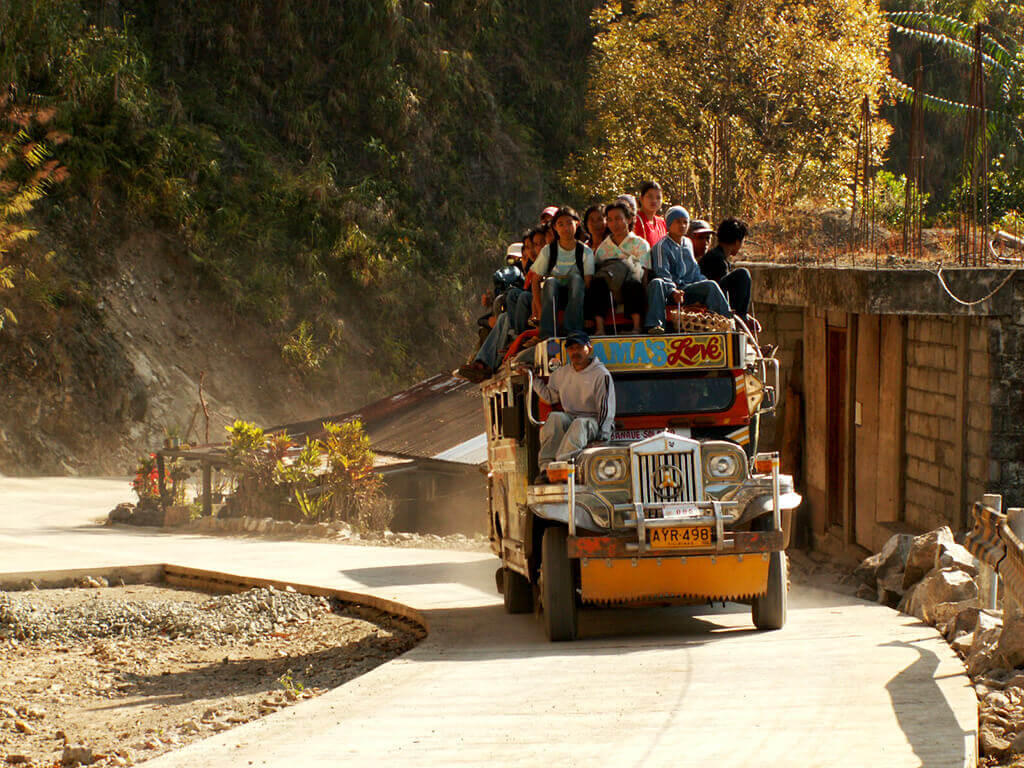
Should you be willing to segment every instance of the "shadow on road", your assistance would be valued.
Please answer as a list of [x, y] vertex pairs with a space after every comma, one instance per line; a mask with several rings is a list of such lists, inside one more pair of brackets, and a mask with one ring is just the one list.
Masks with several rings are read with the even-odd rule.
[[[885, 686], [890, 696], [897, 721], [923, 768], [939, 764], [939, 756], [948, 757], [948, 745], [936, 743], [935, 734], [940, 733], [945, 734], [960, 733], [965, 745], [965, 751], [973, 752], [973, 744], [978, 736], [975, 732], [963, 730], [945, 695], [936, 682], [936, 674], [940, 661], [937, 654], [919, 644], [926, 641], [893, 641], [882, 644], [882, 647], [900, 647], [912, 650], [918, 654], [918, 658], [892, 678]], [[922, 706], [922, 702], [927, 705], [927, 712]]]

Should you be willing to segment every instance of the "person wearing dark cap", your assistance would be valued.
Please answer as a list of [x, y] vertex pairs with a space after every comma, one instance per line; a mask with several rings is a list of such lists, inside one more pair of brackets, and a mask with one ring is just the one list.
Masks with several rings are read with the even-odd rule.
[[570, 333], [566, 338], [566, 353], [570, 363], [554, 370], [547, 383], [534, 380], [534, 390], [539, 398], [552, 405], [561, 404], [563, 411], [552, 411], [541, 429], [539, 459], [541, 473], [534, 483], [548, 483], [546, 470], [551, 461], [572, 461], [592, 440], [610, 440], [615, 416], [615, 392], [611, 376], [603, 364], [593, 356], [590, 338], [584, 331]]
[[711, 237], [714, 235], [714, 231], [706, 220], [695, 219], [691, 221], [686, 235], [690, 241], [695, 257], [699, 265], [701, 260], [707, 252]]
[[659, 334], [665, 332], [664, 320], [666, 303], [702, 303], [714, 312], [730, 317], [731, 313], [728, 303], [719, 285], [702, 274], [694, 257], [691, 245], [685, 235], [689, 225], [689, 213], [680, 206], [674, 206], [666, 212], [667, 233], [650, 251], [652, 279], [648, 283], [648, 309], [645, 325], [649, 333]]
[[752, 277], [746, 268], [731, 268], [730, 259], [739, 253], [748, 230], [746, 222], [735, 218], [727, 218], [720, 223], [717, 232], [717, 244], [700, 259], [700, 269], [702, 273], [719, 284], [724, 292], [733, 311], [749, 326], [756, 325], [756, 321], [749, 315], [752, 289]]

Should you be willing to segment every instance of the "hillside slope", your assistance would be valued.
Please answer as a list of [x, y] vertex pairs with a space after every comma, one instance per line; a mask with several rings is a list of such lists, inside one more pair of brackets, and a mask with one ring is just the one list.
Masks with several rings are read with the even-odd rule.
[[459, 362], [471, 341], [478, 291], [512, 234], [531, 220], [556, 186], [544, 168], [559, 168], [581, 130], [585, 59], [591, 43], [590, 2], [454, 2], [436, 6], [412, 0], [281, 3], [264, 0], [210, 4], [193, 0], [39, 0], [0, 6], [0, 76], [19, 100], [55, 107], [57, 127], [71, 138], [53, 150], [71, 176], [32, 212], [39, 237], [8, 257], [21, 269], [4, 299], [20, 319], [0, 332], [0, 472], [124, 472], [168, 430], [183, 432], [193, 418], [201, 371], [214, 420], [210, 438], [220, 439], [220, 423], [236, 415], [264, 423], [331, 413]]

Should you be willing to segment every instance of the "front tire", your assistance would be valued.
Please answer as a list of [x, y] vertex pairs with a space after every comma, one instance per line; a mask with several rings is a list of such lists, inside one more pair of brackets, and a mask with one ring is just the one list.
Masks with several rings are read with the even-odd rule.
[[533, 588], [529, 581], [520, 574], [505, 566], [502, 570], [504, 580], [502, 593], [506, 612], [510, 614], [519, 614], [533, 612]]
[[766, 593], [762, 596], [755, 598], [752, 604], [752, 619], [756, 628], [760, 630], [775, 630], [780, 629], [784, 626], [786, 618], [788, 597], [788, 570], [785, 552], [779, 551], [770, 553], [767, 589]]
[[544, 530], [542, 541], [541, 580], [541, 598], [546, 634], [550, 641], [570, 641], [576, 639], [578, 622], [578, 607], [576, 593], [576, 580], [574, 562], [568, 557], [567, 544], [567, 530], [560, 526], [552, 526]]

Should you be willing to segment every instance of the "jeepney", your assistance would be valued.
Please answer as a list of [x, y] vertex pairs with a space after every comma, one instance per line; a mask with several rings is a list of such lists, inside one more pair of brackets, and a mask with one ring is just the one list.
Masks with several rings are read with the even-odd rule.
[[611, 372], [616, 392], [615, 430], [610, 441], [591, 444], [574, 461], [550, 467], [565, 476], [564, 482], [533, 485], [538, 472], [539, 431], [550, 408], [533, 393], [533, 381], [568, 363], [562, 338], [539, 342], [527, 367], [507, 364], [481, 386], [487, 430], [489, 531], [492, 549], [502, 562], [495, 577], [508, 613], [526, 613], [539, 607], [550, 641], [575, 639], [579, 605], [672, 605], [731, 601], [751, 604], [753, 624], [760, 629], [781, 629], [786, 618], [788, 545], [793, 511], [800, 502], [790, 476], [780, 473], [778, 454], [757, 452], [759, 418], [774, 410], [779, 374], [778, 360], [745, 329], [713, 332], [594, 337], [593, 352]]

